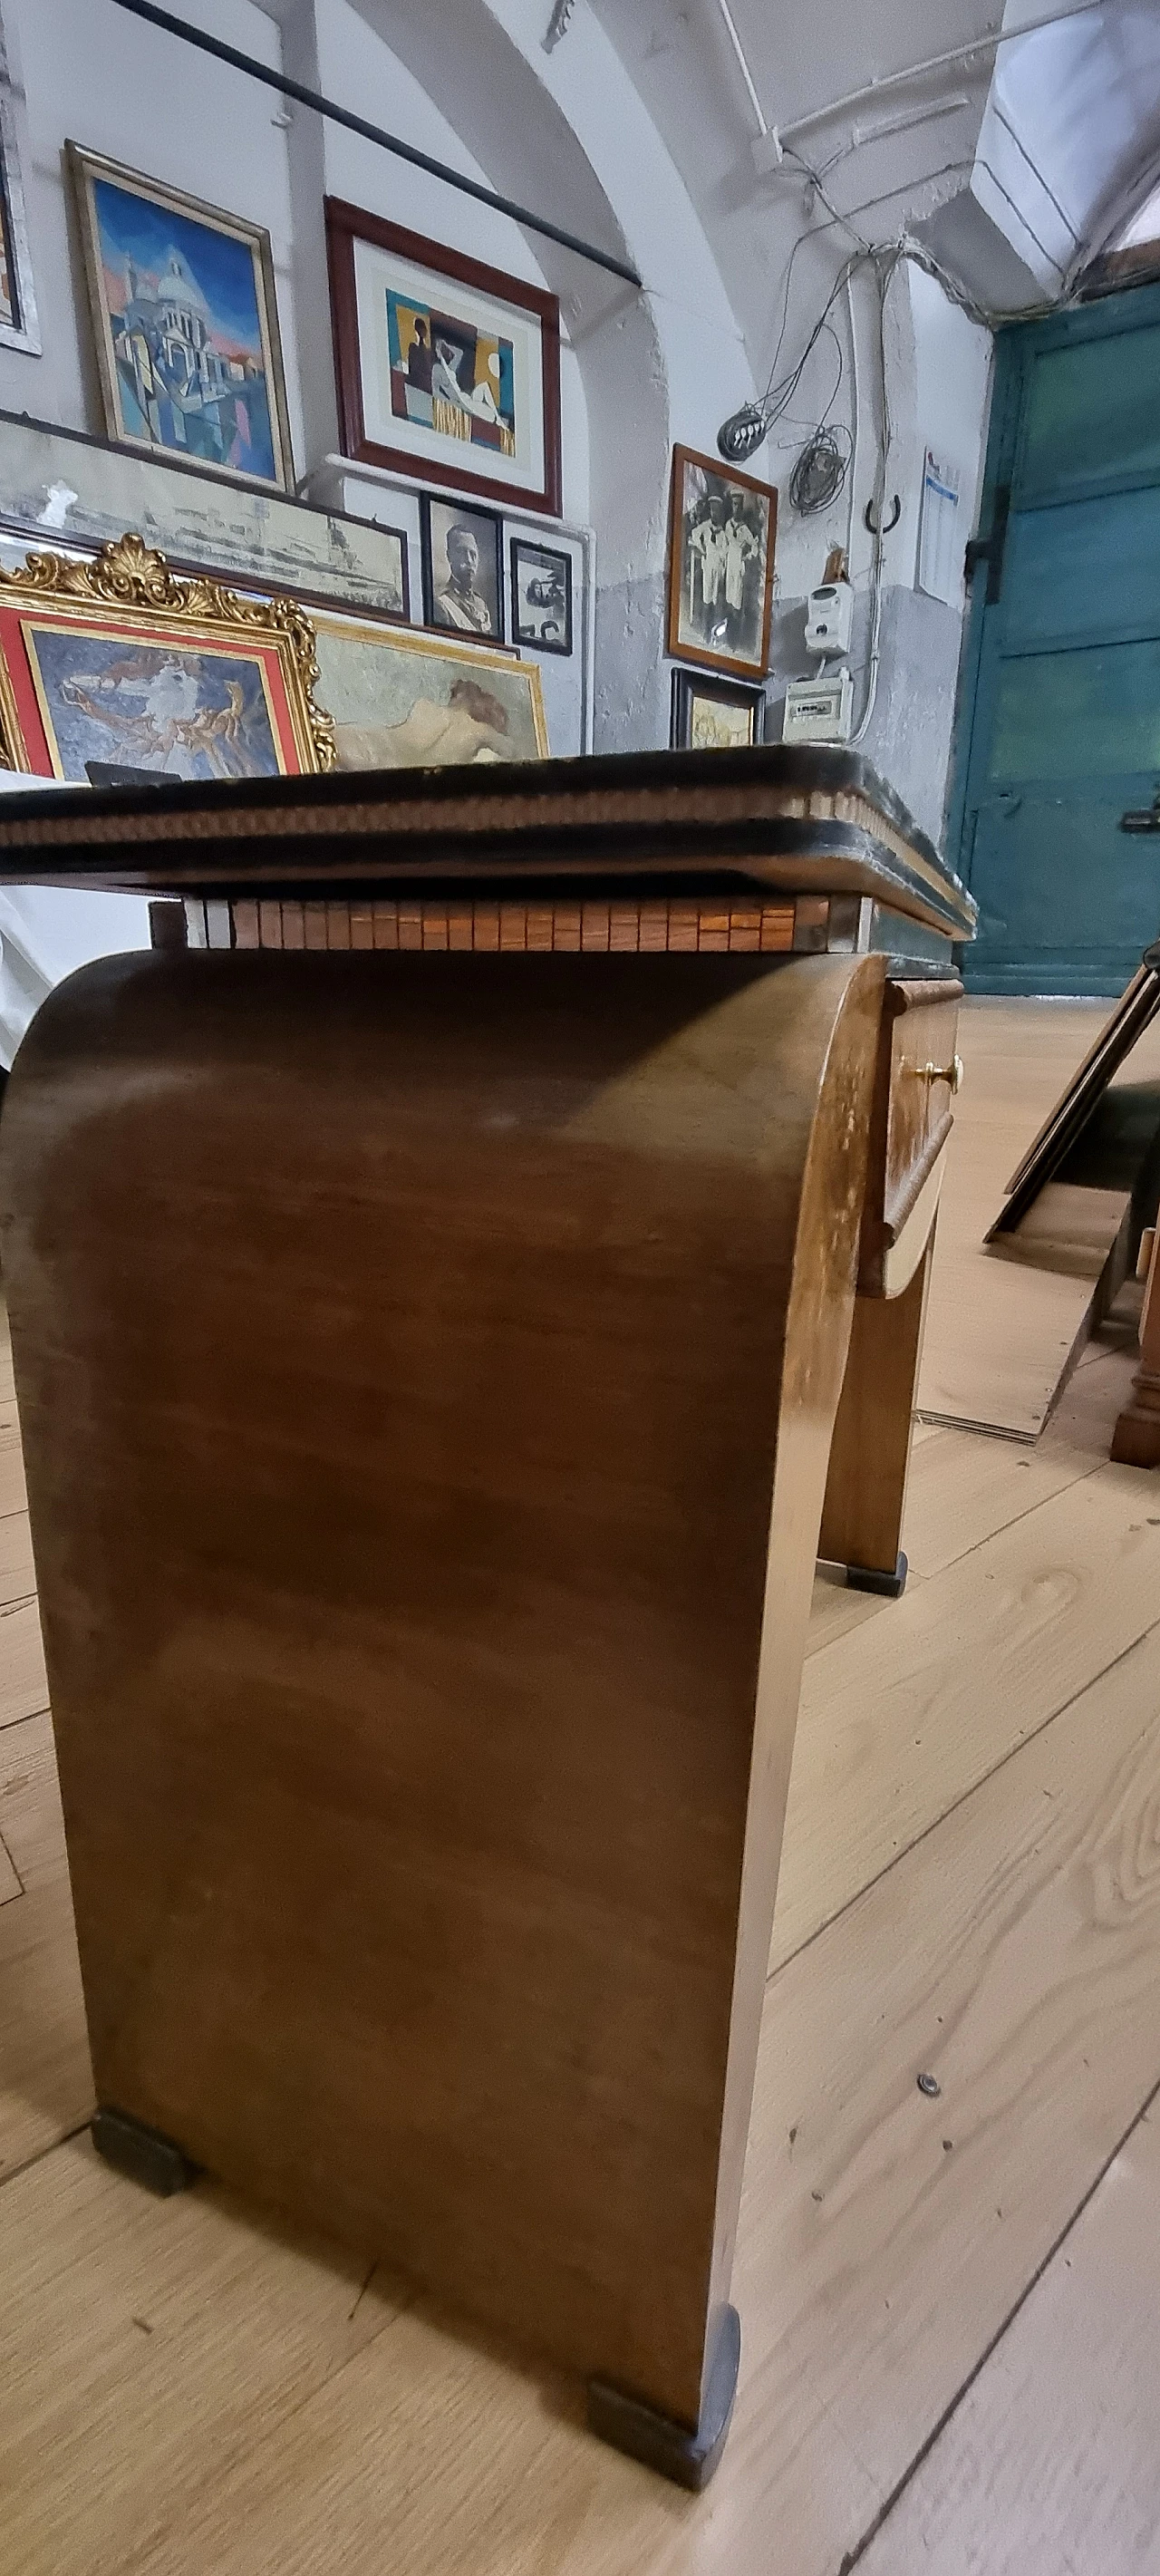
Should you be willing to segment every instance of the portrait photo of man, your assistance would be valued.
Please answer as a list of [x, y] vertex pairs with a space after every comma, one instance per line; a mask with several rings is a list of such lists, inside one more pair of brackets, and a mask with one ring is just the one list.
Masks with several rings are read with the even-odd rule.
[[503, 628], [499, 522], [489, 513], [424, 496], [424, 565], [428, 623], [493, 640], [502, 640]]

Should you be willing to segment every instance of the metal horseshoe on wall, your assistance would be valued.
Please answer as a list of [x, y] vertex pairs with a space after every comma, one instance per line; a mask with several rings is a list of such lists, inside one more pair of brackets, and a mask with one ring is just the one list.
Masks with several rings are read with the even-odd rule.
[[900, 496], [896, 493], [893, 497], [891, 516], [885, 521], [880, 530], [875, 527], [873, 515], [873, 499], [867, 501], [864, 512], [864, 525], [871, 535], [885, 535], [891, 532], [898, 522], [901, 514]]

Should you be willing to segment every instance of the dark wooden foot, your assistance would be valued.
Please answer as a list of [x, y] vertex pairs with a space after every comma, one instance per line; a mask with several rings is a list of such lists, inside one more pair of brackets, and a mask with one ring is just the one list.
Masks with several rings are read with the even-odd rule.
[[846, 1578], [848, 1587], [892, 1598], [899, 1598], [905, 1587], [908, 1570], [908, 1561], [905, 1553], [900, 1551], [893, 1571], [847, 1565]]
[[159, 2196], [169, 2196], [186, 2189], [196, 2180], [198, 2169], [175, 2143], [130, 2116], [109, 2108], [99, 2108], [90, 2125], [94, 2146], [109, 2164]]
[[590, 2429], [605, 2441], [691, 2491], [699, 2492], [706, 2486], [718, 2465], [727, 2437], [734, 2401], [740, 2356], [741, 2330], [737, 2309], [727, 2305], [722, 2316], [699, 2425], [693, 2432], [616, 2388], [595, 2379], [588, 2386], [588, 2421]]

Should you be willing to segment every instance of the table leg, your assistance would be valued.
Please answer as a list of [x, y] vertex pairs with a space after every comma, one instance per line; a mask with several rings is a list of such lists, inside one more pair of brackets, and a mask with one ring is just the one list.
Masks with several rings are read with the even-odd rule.
[[819, 1545], [821, 1559], [845, 1566], [850, 1586], [895, 1597], [904, 1589], [908, 1564], [900, 1546], [910, 1455], [912, 1424], [934, 1241], [933, 1226], [927, 1247], [907, 1287], [895, 1299], [857, 1297], [846, 1370], [834, 1431]]
[[1160, 1223], [1155, 1232], [1140, 1328], [1140, 1357], [1131, 1398], [1117, 1419], [1110, 1453], [1113, 1461], [1144, 1467], [1160, 1466]]

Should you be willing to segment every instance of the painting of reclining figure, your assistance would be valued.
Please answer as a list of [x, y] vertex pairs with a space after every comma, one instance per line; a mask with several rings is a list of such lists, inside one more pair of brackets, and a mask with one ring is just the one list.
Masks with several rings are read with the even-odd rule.
[[504, 653], [468, 644], [315, 614], [318, 669], [317, 696], [333, 720], [339, 769], [411, 767], [534, 759], [547, 756], [548, 746], [538, 668]]

